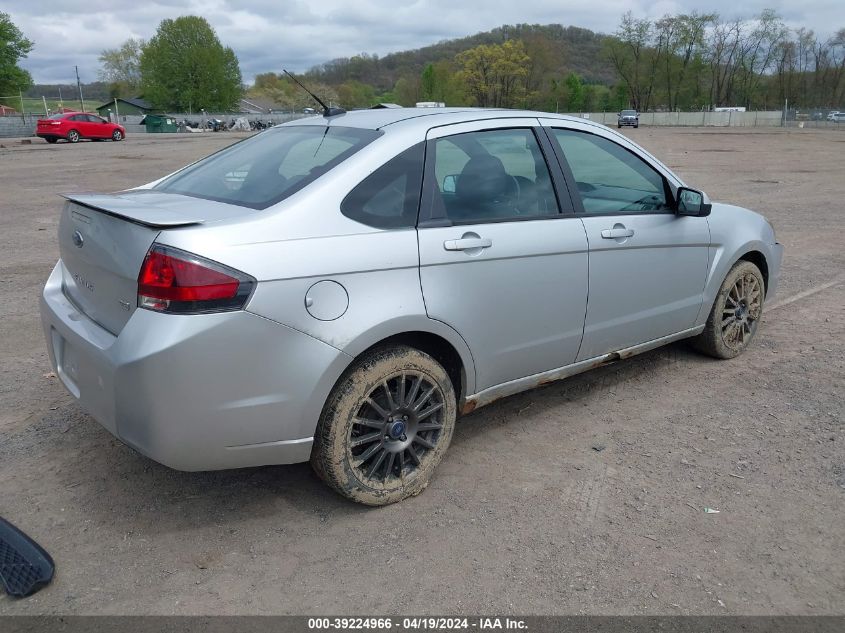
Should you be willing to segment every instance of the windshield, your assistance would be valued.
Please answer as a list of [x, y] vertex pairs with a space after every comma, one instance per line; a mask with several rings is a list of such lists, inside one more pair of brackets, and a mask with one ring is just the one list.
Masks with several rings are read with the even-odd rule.
[[637, 112], [634, 110], [623, 110], [621, 113], [622, 116], [636, 116]]
[[286, 198], [315, 180], [377, 138], [381, 133], [374, 130], [329, 126], [308, 125], [273, 128], [214, 154], [155, 185], [155, 190], [213, 200], [262, 210]]

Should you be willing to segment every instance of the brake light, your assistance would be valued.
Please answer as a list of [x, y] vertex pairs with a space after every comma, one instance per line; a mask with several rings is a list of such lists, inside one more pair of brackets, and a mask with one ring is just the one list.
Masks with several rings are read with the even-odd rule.
[[184, 251], [161, 245], [153, 245], [146, 255], [138, 277], [138, 307], [160, 312], [179, 313], [202, 313], [238, 310], [244, 307], [256, 283], [255, 279], [243, 273]]

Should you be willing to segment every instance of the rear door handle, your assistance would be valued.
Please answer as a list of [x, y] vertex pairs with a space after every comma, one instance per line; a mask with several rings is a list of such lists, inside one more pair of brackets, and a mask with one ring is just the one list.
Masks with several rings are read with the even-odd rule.
[[492, 246], [492, 240], [488, 238], [472, 237], [453, 240], [446, 240], [444, 243], [444, 249], [450, 251], [455, 251], [488, 248]]
[[601, 231], [601, 237], [605, 239], [614, 239], [632, 237], [634, 234], [634, 230], [625, 228], [615, 228], [611, 229], [606, 229]]

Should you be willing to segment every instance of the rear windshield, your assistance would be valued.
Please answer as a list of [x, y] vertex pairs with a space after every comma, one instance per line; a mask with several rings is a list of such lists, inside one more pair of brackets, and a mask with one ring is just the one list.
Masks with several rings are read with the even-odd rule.
[[156, 190], [218, 201], [258, 209], [263, 209], [286, 198], [315, 180], [377, 138], [381, 133], [374, 130], [329, 126], [310, 125], [273, 128], [214, 154], [155, 185]]
[[62, 119], [67, 116], [70, 116], [66, 113], [58, 113], [51, 115], [47, 118], [57, 120]]

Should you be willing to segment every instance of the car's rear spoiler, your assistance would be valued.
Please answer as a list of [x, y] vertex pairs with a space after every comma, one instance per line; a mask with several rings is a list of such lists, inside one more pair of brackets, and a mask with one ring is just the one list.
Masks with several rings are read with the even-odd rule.
[[185, 198], [171, 194], [155, 193], [138, 190], [109, 194], [87, 193], [69, 193], [60, 195], [73, 203], [139, 224], [156, 228], [171, 228], [204, 223], [207, 218], [194, 215], [188, 207], [196, 207], [196, 201], [192, 199], [191, 204], [185, 204]]

